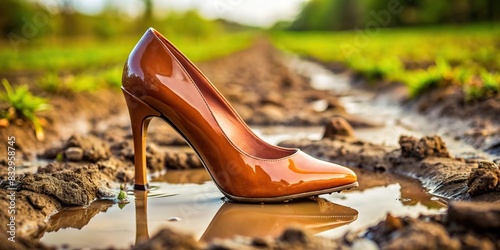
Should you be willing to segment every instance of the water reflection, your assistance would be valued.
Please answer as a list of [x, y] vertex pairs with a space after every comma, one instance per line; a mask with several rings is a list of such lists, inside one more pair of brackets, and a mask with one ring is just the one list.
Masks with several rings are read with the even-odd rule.
[[255, 237], [277, 236], [287, 228], [293, 226], [307, 229], [315, 233], [318, 233], [345, 225], [357, 219], [358, 211], [348, 207], [335, 204], [323, 199], [319, 199], [316, 201], [307, 201], [295, 202], [287, 204], [270, 204], [262, 205], [248, 204], [226, 203], [220, 208], [209, 225], [207, 229], [199, 240], [209, 242], [216, 238], [231, 238], [237, 235]]
[[135, 243], [138, 244], [149, 239], [148, 227], [147, 204], [147, 191], [140, 191], [136, 190], [135, 192], [134, 190], [135, 198], [135, 207], [136, 229], [136, 234]]
[[[228, 202], [224, 203], [217, 212], [201, 237], [200, 241], [209, 242], [216, 238], [231, 238], [237, 235], [241, 236], [258, 237], [277, 236], [287, 228], [293, 226], [307, 229], [314, 233], [318, 233], [345, 225], [357, 219], [358, 211], [352, 208], [336, 204], [321, 198], [314, 200], [294, 202], [285, 204], [243, 204]], [[135, 191], [136, 225], [136, 244], [149, 239], [148, 226], [147, 193], [143, 191]]]
[[45, 244], [60, 246], [66, 244], [73, 248], [97, 248], [105, 246], [113, 246], [117, 248], [128, 248], [138, 242], [144, 241], [163, 227], [170, 227], [178, 231], [191, 234], [202, 241], [209, 241], [215, 238], [230, 238], [236, 235], [251, 236], [276, 236], [288, 226], [297, 226], [306, 228], [319, 235], [331, 238], [341, 237], [345, 232], [363, 230], [385, 218], [387, 213], [399, 216], [441, 213], [446, 206], [446, 201], [428, 194], [417, 181], [386, 173], [376, 173], [355, 169], [359, 177], [360, 187], [351, 191], [320, 196], [324, 199], [276, 204], [239, 204], [221, 201], [223, 196], [212, 181], [206, 181], [210, 178], [204, 170], [169, 171], [164, 175], [153, 178], [150, 192], [129, 192], [130, 203], [122, 207], [105, 201], [98, 201], [86, 208], [63, 210], [49, 219], [49, 229], [41, 239]]
[[66, 229], [70, 228], [77, 229], [81, 229], [88, 224], [93, 217], [98, 214], [102, 212], [106, 212], [109, 208], [115, 204], [114, 202], [110, 201], [103, 200], [94, 202], [87, 207], [83, 208], [82, 207], [70, 209], [63, 210], [52, 216], [50, 218], [46, 232], [56, 232], [62, 229]]

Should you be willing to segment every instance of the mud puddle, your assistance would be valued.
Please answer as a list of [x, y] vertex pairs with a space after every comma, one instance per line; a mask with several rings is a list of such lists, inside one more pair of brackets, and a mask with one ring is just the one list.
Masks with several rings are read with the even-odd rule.
[[191, 234], [198, 240], [208, 242], [216, 238], [232, 238], [236, 236], [278, 236], [286, 227], [299, 226], [324, 237], [338, 238], [348, 231], [361, 231], [383, 219], [387, 214], [416, 216], [420, 214], [436, 214], [444, 212], [446, 208], [446, 200], [427, 194], [417, 181], [385, 173], [361, 172], [363, 170], [355, 169], [360, 177], [361, 187], [350, 191], [320, 196], [319, 199], [277, 204], [239, 204], [224, 200], [222, 195], [210, 178], [206, 171], [201, 170], [168, 171], [162, 175], [152, 178], [150, 193], [128, 191], [129, 204], [118, 204], [108, 201], [97, 201], [88, 207], [63, 210], [49, 219], [49, 228], [41, 240], [45, 244], [71, 248], [112, 246], [120, 248], [128, 247], [148, 238], [163, 227], [168, 227]]

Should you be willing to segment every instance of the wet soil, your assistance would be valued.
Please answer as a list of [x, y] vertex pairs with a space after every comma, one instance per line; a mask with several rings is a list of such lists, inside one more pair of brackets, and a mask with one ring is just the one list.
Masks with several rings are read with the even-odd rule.
[[446, 117], [451, 119], [441, 122], [440, 126], [444, 127], [456, 120], [460, 120], [465, 125], [459, 126], [450, 126], [450, 133], [458, 139], [465, 141], [475, 147], [499, 156], [500, 152], [500, 94], [489, 98], [467, 101], [464, 93], [461, 88], [451, 86], [447, 88], [427, 93], [410, 103], [411, 107], [431, 118], [437, 120], [441, 117]]
[[303, 140], [287, 141], [280, 143], [281, 146], [290, 147], [297, 147], [316, 157], [353, 167], [357, 167], [374, 171], [387, 171], [418, 179], [431, 193], [452, 199], [480, 201], [500, 201], [500, 193], [498, 187], [498, 167], [492, 162], [477, 160], [468, 160], [461, 158], [452, 158], [441, 138], [437, 136], [418, 138], [402, 135], [399, 141], [399, 147], [380, 145], [369, 143], [350, 137], [339, 138], [332, 140], [327, 138], [319, 141]]
[[[177, 231], [188, 233], [201, 244], [209, 244], [216, 240], [228, 241], [238, 237], [253, 238], [271, 238], [280, 236], [288, 227], [306, 228], [309, 233], [332, 239], [341, 238], [346, 232], [362, 230], [384, 218], [386, 213], [401, 215], [440, 214], [446, 209], [446, 200], [430, 195], [413, 179], [400, 177], [389, 173], [377, 173], [355, 169], [362, 183], [359, 189], [339, 194], [324, 195], [317, 199], [279, 204], [243, 204], [220, 200], [224, 196], [217, 189], [206, 171], [194, 170], [169, 171], [152, 179], [151, 185], [152, 189], [145, 198], [144, 192], [129, 191], [129, 204], [114, 204], [107, 201], [94, 202], [90, 207], [65, 209], [48, 219], [48, 229], [40, 240], [48, 245], [67, 245], [73, 248], [88, 247], [98, 247], [104, 245], [124, 248], [137, 243], [136, 239], [148, 238], [166, 226]], [[91, 243], [86, 240], [90, 238], [97, 240]], [[102, 230], [107, 231], [106, 235], [102, 235]], [[123, 239], [117, 243], [116, 238]], [[368, 202], [370, 207], [364, 206]]]
[[[433, 194], [452, 200], [474, 201], [474, 203], [459, 203], [445, 215], [417, 218], [389, 218], [363, 236], [349, 234], [337, 240], [315, 237], [301, 229], [289, 229], [273, 237], [234, 238], [210, 243], [196, 243], [191, 237], [165, 230], [137, 245], [137, 249], [160, 249], [167, 246], [174, 248], [223, 248], [258, 247], [271, 249], [298, 248], [348, 248], [369, 249], [378, 246], [384, 248], [404, 247], [396, 240], [436, 239], [431, 242], [421, 242], [430, 248], [473, 246], [484, 239], [487, 245], [499, 248], [493, 231], [498, 229], [498, 225], [464, 227], [472, 217], [478, 220], [497, 221], [500, 196], [500, 173], [496, 164], [482, 159], [453, 157], [440, 137], [436, 136], [421, 137], [401, 136], [395, 146], [364, 141], [355, 138], [356, 131], [348, 126], [373, 128], [384, 125], [375, 119], [360, 119], [345, 111], [350, 109], [341, 104], [342, 94], [328, 89], [320, 90], [314, 88], [310, 78], [291, 69], [288, 60], [267, 44], [259, 43], [250, 49], [213, 61], [201, 64], [202, 69], [234, 106], [244, 119], [254, 125], [329, 125], [323, 139], [318, 141], [306, 139], [284, 141], [281, 145], [298, 147], [314, 156], [368, 171], [393, 173], [417, 179]], [[122, 96], [118, 91], [100, 91], [95, 93], [52, 97], [54, 109], [42, 115], [46, 123], [46, 140], [42, 142], [36, 140], [29, 123], [20, 121], [6, 128], [0, 128], [0, 137], [16, 136], [19, 164], [16, 185], [17, 227], [16, 244], [11, 244], [13, 249], [47, 247], [38, 243], [44, 233], [57, 231], [68, 226], [78, 228], [86, 226], [92, 217], [116, 203], [117, 183], [133, 183], [133, 156], [128, 118]], [[437, 121], [429, 126], [444, 126], [450, 135], [496, 154], [498, 130], [496, 116], [481, 109], [487, 107], [495, 112], [497, 99], [493, 98], [475, 103], [464, 103], [445, 119], [440, 117], [453, 106], [447, 100], [447, 95], [435, 97], [431, 94], [406, 104], [407, 110], [425, 112], [427, 117]], [[154, 121], [151, 126], [147, 150], [147, 162], [150, 172], [161, 172], [167, 169], [201, 169], [202, 165], [178, 134], [160, 122]], [[75, 225], [64, 216], [53, 216], [55, 212], [84, 206], [89, 215]], [[4, 182], [0, 191], [2, 207], [9, 207], [8, 184]], [[388, 93], [398, 100], [406, 99], [400, 88], [390, 86]], [[2, 210], [0, 217], [3, 226], [9, 222], [7, 211]], [[28, 164], [35, 158], [46, 160], [44, 164]], [[7, 178], [6, 167], [1, 167], [2, 180]], [[473, 106], [472, 111], [459, 113], [460, 109], [467, 110]], [[2, 245], [11, 243], [2, 237]], [[0, 150], [6, 151], [5, 144], [0, 144]], [[0, 164], [6, 165], [6, 160], [2, 158]], [[422, 231], [427, 226], [433, 230]], [[422, 107], [426, 103], [432, 103], [427, 107]], [[200, 177], [199, 182], [207, 180]], [[103, 199], [111, 202], [101, 203]]]

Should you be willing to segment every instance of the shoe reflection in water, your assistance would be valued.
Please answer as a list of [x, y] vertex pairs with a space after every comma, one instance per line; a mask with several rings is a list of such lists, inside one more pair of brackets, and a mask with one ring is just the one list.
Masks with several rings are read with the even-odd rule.
[[[286, 203], [257, 205], [255, 204], [246, 204], [227, 202], [222, 205], [201, 237], [200, 241], [209, 242], [216, 238], [231, 238], [237, 235], [252, 237], [264, 237], [268, 236], [275, 237], [282, 233], [286, 228], [294, 226], [306, 229], [314, 233], [318, 233], [346, 225], [356, 220], [358, 215], [358, 211], [354, 209], [333, 203], [321, 198], [317, 198], [316, 201], [309, 200], [305, 201]], [[143, 191], [135, 191], [136, 203], [136, 244], [137, 244], [149, 238], [147, 224], [147, 192]]]
[[145, 191], [135, 190], [134, 193], [135, 198], [136, 218], [136, 245], [144, 241], [149, 240], [148, 228], [147, 211], [147, 192], [149, 191]]

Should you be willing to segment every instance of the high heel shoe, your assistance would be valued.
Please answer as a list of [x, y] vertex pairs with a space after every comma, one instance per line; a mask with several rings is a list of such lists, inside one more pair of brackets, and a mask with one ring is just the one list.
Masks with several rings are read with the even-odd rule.
[[135, 152], [135, 190], [147, 190], [145, 151], [146, 132], [150, 119], [154, 117], [162, 118], [181, 134], [199, 156], [203, 164], [222, 193], [232, 200], [244, 202], [276, 202], [340, 191], [358, 186], [356, 174], [345, 167], [313, 158], [297, 149], [285, 148], [271, 145], [258, 138], [249, 128], [220, 93], [191, 61], [187, 59], [180, 51], [157, 31], [149, 28], [130, 54], [124, 68], [122, 89], [129, 109]]

